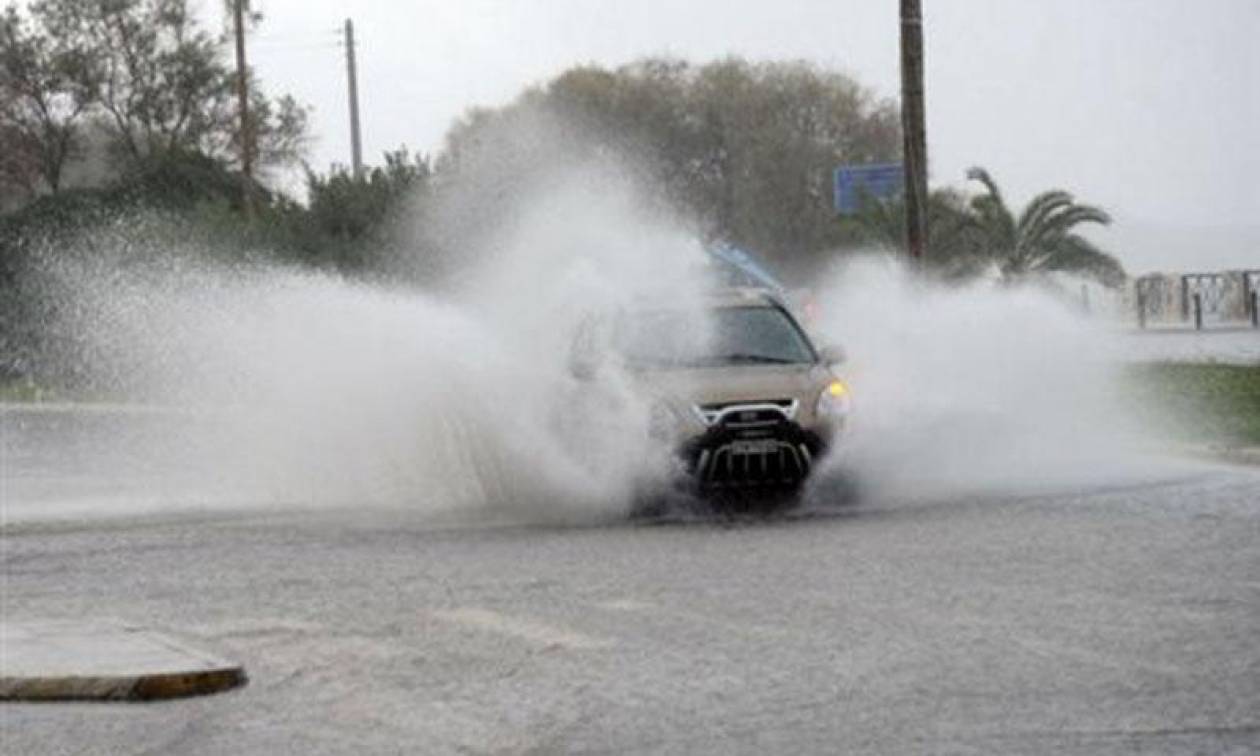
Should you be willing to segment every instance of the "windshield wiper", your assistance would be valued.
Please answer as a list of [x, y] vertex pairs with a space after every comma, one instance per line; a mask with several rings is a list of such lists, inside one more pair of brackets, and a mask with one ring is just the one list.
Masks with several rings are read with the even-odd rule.
[[735, 353], [718, 356], [715, 361], [736, 362], [742, 362], [766, 364], [794, 364], [793, 360], [777, 357], [765, 355], [742, 353]]

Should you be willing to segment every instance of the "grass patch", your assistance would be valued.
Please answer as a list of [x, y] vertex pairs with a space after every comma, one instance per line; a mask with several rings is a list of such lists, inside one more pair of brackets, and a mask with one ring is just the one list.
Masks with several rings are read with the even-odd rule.
[[1176, 436], [1186, 441], [1241, 446], [1260, 446], [1260, 366], [1160, 362], [1132, 366], [1130, 374], [1140, 405]]

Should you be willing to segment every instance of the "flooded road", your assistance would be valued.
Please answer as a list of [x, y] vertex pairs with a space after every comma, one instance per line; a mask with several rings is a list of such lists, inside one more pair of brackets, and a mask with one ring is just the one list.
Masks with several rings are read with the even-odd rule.
[[[1260, 744], [1260, 475], [1252, 468], [1179, 467], [1155, 478], [1037, 493], [911, 500], [871, 497], [841, 507], [818, 501], [812, 513], [768, 518], [511, 527], [473, 521], [439, 523], [417, 510], [263, 508], [222, 502], [166, 508], [141, 467], [110, 467], [99, 442], [142, 432], [146, 422], [47, 414], [18, 435], [6, 416], [3, 560], [5, 618], [13, 620], [112, 617], [174, 633], [244, 663], [252, 682], [235, 693], [156, 705], [7, 705], [0, 709], [0, 738], [12, 752], [125, 753], [667, 752], [672, 753], [860, 752], [1249, 752]], [[149, 502], [130, 510], [118, 504], [139, 495]], [[115, 507], [108, 518], [90, 513], [93, 505]], [[77, 454], [79, 474], [64, 473]]]

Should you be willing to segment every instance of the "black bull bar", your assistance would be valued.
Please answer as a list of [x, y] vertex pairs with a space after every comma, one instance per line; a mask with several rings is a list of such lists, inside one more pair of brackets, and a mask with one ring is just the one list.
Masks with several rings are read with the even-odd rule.
[[826, 449], [823, 440], [816, 434], [806, 430], [784, 416], [775, 420], [751, 425], [725, 420], [715, 423], [703, 434], [685, 443], [680, 450], [680, 455], [695, 486], [704, 491], [745, 488], [770, 488], [789, 489], [800, 485], [809, 475], [816, 459]]

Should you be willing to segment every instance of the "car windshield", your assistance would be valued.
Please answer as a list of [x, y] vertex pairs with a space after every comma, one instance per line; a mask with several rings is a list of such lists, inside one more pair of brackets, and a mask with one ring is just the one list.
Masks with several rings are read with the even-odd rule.
[[650, 367], [711, 367], [738, 364], [798, 364], [815, 362], [815, 355], [805, 336], [787, 314], [777, 307], [755, 306], [737, 306], [712, 309], [702, 314], [679, 310], [656, 310], [636, 312], [620, 320], [614, 337], [617, 351], [631, 366]]

